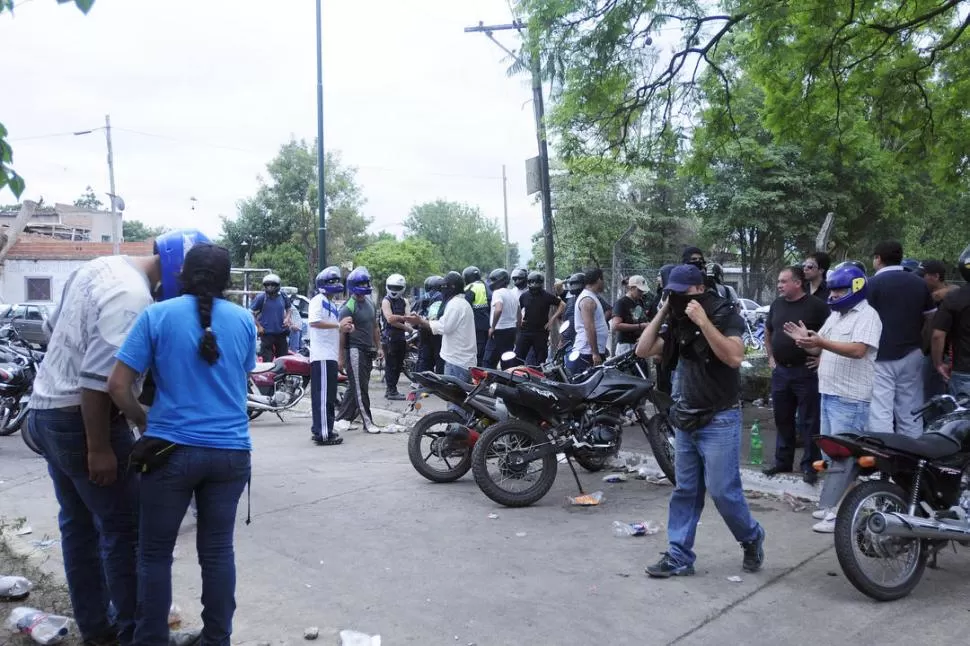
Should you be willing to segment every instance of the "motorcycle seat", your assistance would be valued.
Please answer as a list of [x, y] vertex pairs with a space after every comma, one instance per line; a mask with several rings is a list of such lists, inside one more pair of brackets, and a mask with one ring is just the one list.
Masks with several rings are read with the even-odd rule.
[[933, 460], [953, 455], [961, 450], [961, 445], [949, 436], [934, 432], [922, 434], [918, 439], [895, 433], [869, 433], [859, 438], [865, 443], [875, 444], [916, 456]]
[[599, 371], [584, 382], [578, 383], [555, 383], [554, 388], [570, 399], [576, 401], [581, 401], [587, 399], [593, 392], [602, 380], [603, 372]]
[[446, 375], [440, 375], [439, 380], [443, 383], [459, 388], [469, 393], [475, 386], [457, 377]]
[[251, 374], [257, 374], [272, 371], [275, 367], [275, 363], [271, 362], [257, 362], [254, 369], [251, 372]]

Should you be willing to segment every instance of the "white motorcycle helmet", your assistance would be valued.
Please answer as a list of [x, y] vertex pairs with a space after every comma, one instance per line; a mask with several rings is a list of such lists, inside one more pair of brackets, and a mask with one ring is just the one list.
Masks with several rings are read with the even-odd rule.
[[281, 281], [280, 277], [276, 274], [270, 273], [265, 276], [262, 281], [264, 288], [273, 293], [277, 293], [280, 291]]
[[392, 298], [400, 298], [403, 294], [406, 288], [406, 280], [404, 276], [400, 274], [392, 274], [387, 279], [385, 284], [387, 295]]

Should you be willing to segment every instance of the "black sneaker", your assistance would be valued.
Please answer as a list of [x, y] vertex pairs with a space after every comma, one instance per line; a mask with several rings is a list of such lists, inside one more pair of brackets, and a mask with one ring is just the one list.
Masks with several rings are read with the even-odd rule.
[[391, 393], [385, 393], [385, 399], [389, 401], [403, 401], [407, 398], [404, 395], [397, 392]]
[[818, 475], [816, 471], [813, 470], [804, 472], [803, 477], [803, 482], [813, 487], [818, 481]]
[[761, 569], [764, 561], [764, 546], [766, 534], [764, 528], [759, 526], [759, 534], [757, 538], [751, 541], [741, 543], [743, 550], [743, 558], [742, 569], [746, 572], [756, 572]]
[[315, 436], [313, 440], [316, 445], [321, 446], [339, 445], [343, 442], [343, 438], [335, 432], [331, 432], [325, 439], [323, 436], [316, 437]]
[[772, 477], [779, 474], [784, 473], [791, 471], [791, 469], [786, 469], [776, 465], [762, 469], [762, 474], [768, 477]]
[[655, 564], [649, 566], [644, 570], [651, 578], [668, 578], [672, 576], [691, 576], [695, 574], [694, 565], [678, 565], [668, 553], [663, 553], [661, 559]]

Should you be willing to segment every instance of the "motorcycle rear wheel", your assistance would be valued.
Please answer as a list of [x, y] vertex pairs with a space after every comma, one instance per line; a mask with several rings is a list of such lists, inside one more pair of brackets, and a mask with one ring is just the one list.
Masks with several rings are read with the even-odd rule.
[[[883, 538], [872, 534], [867, 527], [868, 518], [872, 511], [862, 508], [870, 503], [879, 511], [907, 512], [907, 493], [898, 485], [884, 480], [871, 480], [859, 484], [848, 493], [839, 507], [834, 535], [836, 554], [847, 579], [861, 592], [878, 601], [892, 601], [907, 596], [919, 582], [925, 569], [928, 554], [925, 543], [918, 539], [887, 537]], [[888, 584], [876, 580], [866, 571], [869, 564], [882, 562], [883, 570], [887, 569], [886, 562], [897, 557], [905, 550], [909, 554], [903, 568], [887, 567], [891, 571], [903, 573], [898, 581]]]
[[659, 412], [649, 419], [646, 426], [646, 432], [654, 457], [660, 468], [671, 484], [676, 484], [675, 473], [675, 434], [665, 413]]
[[[549, 439], [536, 427], [517, 419], [511, 419], [491, 426], [481, 435], [472, 453], [472, 469], [476, 483], [485, 495], [495, 502], [508, 507], [522, 507], [531, 505], [546, 495], [555, 481], [558, 463], [556, 454], [552, 452], [526, 465], [509, 462], [516, 454], [530, 449], [535, 446], [549, 444]], [[503, 485], [524, 481], [533, 482], [531, 486], [514, 492]], [[494, 460], [499, 471], [497, 480], [489, 470], [489, 460]], [[530, 466], [539, 463], [542, 469], [534, 479], [527, 476], [536, 473], [530, 470]]]
[[[411, 428], [408, 444], [408, 453], [410, 461], [416, 471], [431, 482], [444, 483], [456, 481], [468, 472], [471, 467], [472, 447], [463, 447], [461, 454], [452, 456], [440, 450], [450, 424], [463, 422], [463, 416], [455, 411], [437, 411], [425, 415]], [[427, 462], [435, 456], [446, 468], [436, 468]], [[422, 440], [430, 438], [430, 445], [426, 448], [422, 447]]]
[[20, 411], [19, 403], [9, 407], [0, 407], [0, 419], [4, 420], [3, 424], [0, 428], [0, 436], [8, 436], [17, 432], [20, 428], [23, 419], [18, 420]]

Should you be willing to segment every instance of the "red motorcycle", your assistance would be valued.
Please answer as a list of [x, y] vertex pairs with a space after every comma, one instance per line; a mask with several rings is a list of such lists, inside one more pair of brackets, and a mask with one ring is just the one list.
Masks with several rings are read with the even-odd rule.
[[[249, 374], [249, 390], [247, 408], [250, 421], [257, 418], [264, 412], [273, 412], [283, 421], [281, 412], [292, 408], [303, 399], [309, 387], [311, 375], [311, 364], [308, 358], [298, 353], [290, 353], [267, 363], [258, 362], [255, 369]], [[347, 375], [338, 374], [338, 407], [346, 389]]]

